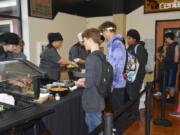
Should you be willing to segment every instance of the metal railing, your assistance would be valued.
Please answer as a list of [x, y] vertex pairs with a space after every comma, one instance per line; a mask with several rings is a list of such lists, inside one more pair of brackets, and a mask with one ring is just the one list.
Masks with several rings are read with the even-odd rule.
[[167, 78], [167, 74], [165, 71], [163, 74], [163, 83], [162, 94], [161, 105], [160, 110], [161, 114], [160, 112], [160, 118], [158, 118], [154, 120], [154, 124], [160, 126], [168, 127], [172, 126], [172, 125], [171, 121], [170, 121], [165, 118], [166, 104], [166, 90], [165, 92]]
[[150, 128], [151, 112], [151, 94], [152, 96], [151, 92], [153, 84], [153, 82], [147, 82], [145, 89], [141, 92], [139, 94], [134, 100], [130, 101], [126, 104], [124, 108], [119, 110], [113, 114], [111, 113], [105, 113], [103, 117], [104, 119], [104, 121], [90, 133], [87, 135], [97, 135], [101, 132], [103, 131], [104, 135], [112, 135], [113, 123], [115, 121], [123, 114], [139, 99], [140, 99], [140, 98], [146, 91], [146, 109], [145, 126], [145, 135], [150, 135]]

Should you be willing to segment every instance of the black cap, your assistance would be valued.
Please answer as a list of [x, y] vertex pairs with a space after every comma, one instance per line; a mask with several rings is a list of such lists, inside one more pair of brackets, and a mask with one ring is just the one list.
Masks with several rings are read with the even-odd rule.
[[134, 29], [130, 29], [127, 33], [127, 36], [131, 37], [135, 39], [136, 39], [137, 42], [141, 41], [140, 40], [140, 35], [138, 31]]
[[17, 34], [8, 32], [9, 33], [5, 33], [1, 35], [2, 37], [1, 42], [4, 42], [6, 46], [7, 44], [18, 45], [19, 43], [19, 36]]
[[48, 37], [49, 43], [52, 43], [54, 41], [63, 41], [63, 39], [62, 35], [58, 32], [56, 33], [48, 33]]

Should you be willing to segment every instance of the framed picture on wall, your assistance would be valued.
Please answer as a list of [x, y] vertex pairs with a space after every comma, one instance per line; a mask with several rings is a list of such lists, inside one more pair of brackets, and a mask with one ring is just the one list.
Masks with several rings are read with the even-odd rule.
[[152, 13], [161, 12], [176, 11], [180, 10], [180, 1], [178, 0], [144, 0], [144, 13]]
[[13, 24], [12, 20], [4, 20], [0, 21], [0, 36], [2, 33], [9, 32], [13, 32]]
[[51, 19], [52, 19], [52, 0], [29, 0], [29, 16], [42, 18]]

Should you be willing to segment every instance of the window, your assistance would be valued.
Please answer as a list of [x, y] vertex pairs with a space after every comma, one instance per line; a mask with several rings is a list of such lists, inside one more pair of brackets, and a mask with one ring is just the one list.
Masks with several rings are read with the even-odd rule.
[[0, 21], [0, 34], [1, 34], [5, 32], [12, 32], [13, 30], [13, 24], [11, 20], [3, 20], [5, 21]]
[[12, 32], [17, 33], [20, 37], [22, 34], [21, 19], [20, 0], [1, 0], [0, 3], [0, 34], [4, 33], [5, 32]]

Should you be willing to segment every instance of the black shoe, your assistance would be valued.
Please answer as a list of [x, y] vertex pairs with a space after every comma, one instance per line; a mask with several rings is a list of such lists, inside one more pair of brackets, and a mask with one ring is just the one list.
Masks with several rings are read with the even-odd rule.
[[135, 120], [140, 120], [140, 115], [139, 114], [135, 115], [136, 114], [131, 114], [128, 116], [128, 120], [134, 121]]
[[173, 104], [175, 103], [175, 101], [174, 97], [169, 97], [171, 98], [166, 99], [166, 103]]

